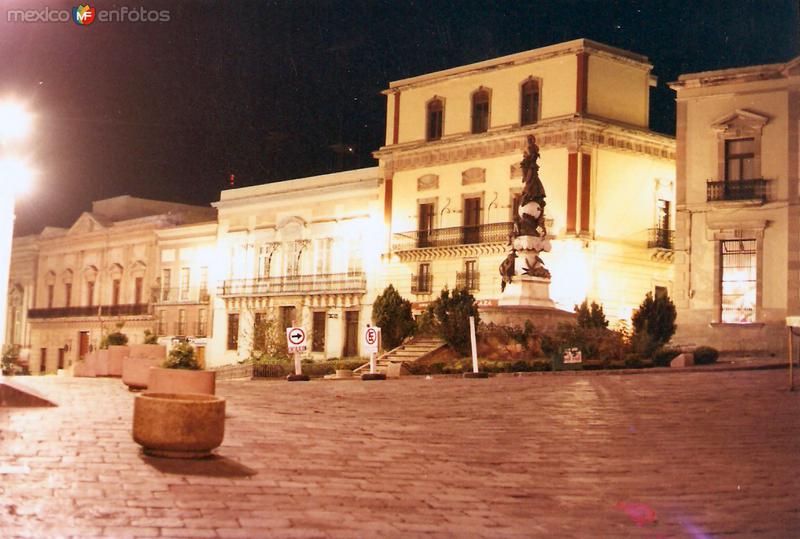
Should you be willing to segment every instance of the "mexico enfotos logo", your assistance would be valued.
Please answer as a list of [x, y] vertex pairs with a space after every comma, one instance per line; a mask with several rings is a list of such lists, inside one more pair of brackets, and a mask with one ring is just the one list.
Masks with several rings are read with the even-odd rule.
[[169, 10], [153, 10], [142, 7], [133, 7], [123, 6], [112, 9], [97, 9], [87, 3], [73, 7], [72, 10], [62, 9], [51, 9], [47, 7], [40, 9], [20, 9], [7, 11], [7, 22], [12, 23], [16, 22], [23, 23], [57, 23], [72, 22], [80, 26], [88, 26], [96, 22], [119, 23], [163, 23], [171, 21], [171, 14]]

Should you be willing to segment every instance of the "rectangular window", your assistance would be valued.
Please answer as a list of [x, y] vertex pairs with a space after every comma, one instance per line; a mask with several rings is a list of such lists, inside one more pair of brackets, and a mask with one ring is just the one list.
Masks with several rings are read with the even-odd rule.
[[466, 260], [465, 263], [465, 288], [470, 291], [478, 290], [478, 281], [477, 260]]
[[197, 335], [202, 337], [207, 335], [207, 313], [206, 309], [198, 309], [197, 331]]
[[134, 304], [141, 304], [143, 303], [142, 299], [143, 289], [143, 277], [135, 277]]
[[72, 284], [73, 283], [65, 283], [65, 304], [66, 308], [71, 306]]
[[300, 258], [302, 246], [299, 242], [295, 241], [289, 243], [286, 248], [287, 257], [286, 264], [286, 276], [295, 276], [299, 275]]
[[227, 342], [227, 350], [238, 350], [239, 326], [239, 313], [228, 313]]
[[418, 207], [418, 247], [426, 247], [430, 246], [431, 236], [433, 232], [435, 224], [435, 205], [432, 203], [421, 203]]
[[272, 252], [271, 247], [272, 246], [266, 245], [259, 247], [258, 268], [258, 278], [264, 278], [269, 277], [270, 273], [271, 259]]
[[756, 239], [747, 240], [725, 240], [720, 242], [721, 256], [721, 322], [726, 323], [753, 323], [757, 320], [755, 311], [757, 288]]
[[329, 273], [332, 238], [324, 238], [317, 240], [316, 252], [316, 260], [315, 269], [317, 275], [323, 275]]
[[161, 286], [161, 301], [169, 301], [170, 299], [171, 269], [162, 269]]
[[323, 311], [313, 312], [313, 318], [312, 351], [315, 352], [325, 352], [325, 339], [326, 327], [327, 313]]
[[120, 297], [120, 293], [121, 281], [118, 279], [114, 279], [112, 282], [112, 305], [119, 305]]
[[744, 138], [740, 139], [734, 139], [725, 141], [725, 181], [751, 180], [755, 178], [754, 162], [755, 158], [755, 142], [753, 138]]
[[180, 283], [180, 298], [183, 302], [189, 299], [190, 291], [190, 268], [185, 267], [181, 268]]
[[472, 133], [482, 133], [488, 131], [489, 117], [489, 93], [485, 90], [479, 90], [473, 95], [472, 112]]
[[513, 223], [516, 217], [517, 219], [520, 203], [521, 203], [522, 193], [511, 193], [511, 214], [510, 219]]
[[157, 328], [156, 330], [158, 335], [162, 336], [166, 334], [165, 310], [164, 311], [163, 309], [158, 311]]
[[474, 197], [472, 198], [465, 198], [463, 202], [463, 244], [472, 244], [479, 243], [481, 212], [481, 197]]
[[254, 317], [253, 340], [253, 349], [259, 351], [264, 351], [266, 348], [266, 338], [267, 334], [266, 329], [266, 321], [267, 323], [266, 313], [255, 313]]
[[443, 130], [443, 101], [439, 99], [434, 99], [427, 105], [427, 140], [431, 141], [441, 139]]
[[199, 296], [200, 301], [207, 301], [209, 296], [208, 291], [208, 266], [204, 266], [200, 268]]
[[86, 292], [87, 300], [87, 306], [93, 306], [94, 302], [94, 293], [95, 283], [92, 281], [88, 281], [87, 284], [87, 294]]
[[284, 333], [286, 328], [295, 327], [295, 306], [280, 306], [281, 319], [282, 327], [280, 328]]
[[54, 290], [54, 285], [51, 284], [47, 286], [47, 308], [53, 308]]
[[664, 230], [670, 230], [671, 226], [670, 217], [670, 201], [667, 200], [659, 199], [657, 205], [657, 228]]
[[538, 120], [539, 100], [539, 88], [537, 80], [529, 80], [522, 85], [521, 92], [520, 115], [521, 125], [535, 124]]
[[187, 314], [185, 309], [179, 309], [178, 314], [178, 320], [177, 335], [183, 336], [187, 335]]
[[430, 263], [421, 263], [418, 267], [418, 273], [412, 280], [412, 293], [424, 294], [425, 293], [430, 293], [431, 290], [432, 278], [430, 271]]

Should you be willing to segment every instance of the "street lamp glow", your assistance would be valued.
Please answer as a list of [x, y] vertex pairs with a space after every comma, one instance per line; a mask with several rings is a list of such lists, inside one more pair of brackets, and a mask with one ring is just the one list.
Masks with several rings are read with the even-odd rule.
[[0, 196], [10, 197], [14, 199], [29, 192], [35, 176], [35, 172], [28, 163], [21, 159], [13, 157], [0, 157]]
[[24, 139], [31, 131], [32, 125], [32, 116], [21, 104], [11, 101], [0, 101], [0, 143], [4, 143], [16, 140]]

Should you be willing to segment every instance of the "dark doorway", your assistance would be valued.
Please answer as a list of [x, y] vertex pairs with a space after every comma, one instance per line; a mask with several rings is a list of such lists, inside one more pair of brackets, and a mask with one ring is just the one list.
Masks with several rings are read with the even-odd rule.
[[345, 316], [345, 338], [343, 356], [346, 357], [354, 357], [358, 355], [358, 335], [359, 313], [358, 311], [346, 311]]
[[47, 348], [41, 348], [40, 351], [40, 371], [45, 373], [48, 372], [47, 367]]
[[434, 209], [434, 204], [431, 203], [419, 204], [418, 227], [418, 247], [427, 247], [431, 245], [431, 237], [434, 227], [434, 220], [435, 216]]
[[464, 199], [464, 209], [463, 236], [465, 244], [472, 244], [479, 243], [479, 231], [481, 208], [481, 198], [477, 197], [475, 198], [468, 198]]
[[64, 348], [59, 348], [58, 351], [58, 362], [57, 369], [64, 369], [65, 367], [65, 352]]
[[89, 351], [89, 331], [80, 331], [79, 334], [79, 346], [78, 359], [84, 359]]
[[318, 311], [313, 313], [312, 344], [312, 352], [325, 352], [325, 341], [326, 327], [327, 313], [323, 311]]

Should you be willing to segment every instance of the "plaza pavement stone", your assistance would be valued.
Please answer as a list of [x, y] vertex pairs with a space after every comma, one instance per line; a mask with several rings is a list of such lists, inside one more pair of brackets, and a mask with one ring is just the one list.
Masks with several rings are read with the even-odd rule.
[[786, 370], [688, 372], [680, 375], [495, 377], [484, 380], [413, 377], [377, 383], [355, 381], [292, 383], [281, 381], [219, 381], [217, 393], [227, 398], [226, 436], [215, 458], [196, 462], [144, 457], [131, 437], [133, 395], [116, 379], [53, 377], [16, 378], [60, 404], [57, 408], [0, 408], [0, 537], [246, 537], [385, 537], [800, 537], [800, 392], [788, 392]]

